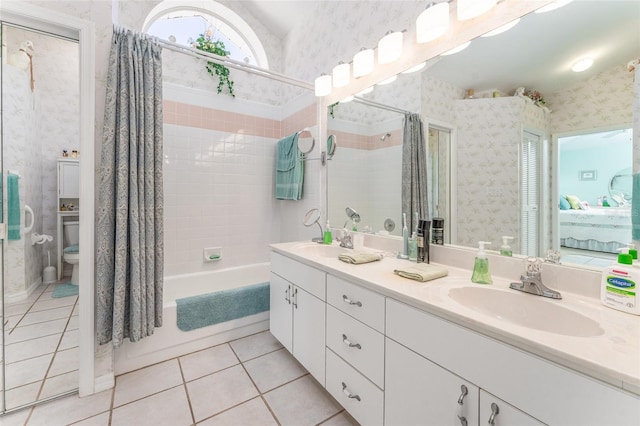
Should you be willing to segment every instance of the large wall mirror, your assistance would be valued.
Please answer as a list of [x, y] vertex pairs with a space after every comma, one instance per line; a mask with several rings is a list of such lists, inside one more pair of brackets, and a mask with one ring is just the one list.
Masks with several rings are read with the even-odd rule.
[[[390, 108], [348, 102], [336, 105], [328, 118], [328, 133], [337, 135], [340, 148], [329, 163], [328, 180], [329, 217], [333, 226], [349, 225], [344, 208], [361, 209], [358, 230], [401, 234], [400, 179], [403, 111], [420, 112], [429, 139], [430, 215], [446, 217], [445, 227], [451, 244], [474, 247], [479, 240], [493, 241], [492, 248], [498, 250], [503, 235], [513, 236], [512, 248], [515, 254], [542, 256], [548, 248], [561, 250], [564, 262], [599, 267], [609, 263], [617, 248], [631, 241], [629, 205], [622, 188], [631, 166], [632, 132], [633, 74], [627, 71], [627, 62], [640, 56], [640, 40], [637, 35], [640, 7], [636, 1], [575, 1], [552, 12], [526, 15], [516, 26], [503, 34], [475, 39], [468, 48], [456, 54], [430, 59], [422, 71], [398, 75], [396, 81], [355, 96]], [[570, 209], [573, 216], [581, 214], [579, 219], [563, 217], [559, 205], [569, 194], [591, 209]], [[570, 71], [572, 63], [586, 56], [594, 58], [594, 66], [580, 73]], [[544, 97], [544, 104], [521, 94], [518, 88], [537, 91]], [[437, 152], [430, 139], [435, 134], [442, 137]], [[563, 235], [581, 224], [585, 224], [576, 236]], [[385, 228], [386, 218], [395, 222], [395, 230]], [[618, 231], [613, 243], [607, 240], [613, 228]], [[610, 207], [599, 207], [605, 195]]]

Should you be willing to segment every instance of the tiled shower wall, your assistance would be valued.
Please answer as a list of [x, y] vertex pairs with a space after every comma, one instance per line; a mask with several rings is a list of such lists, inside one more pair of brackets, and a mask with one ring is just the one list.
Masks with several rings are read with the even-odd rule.
[[[164, 126], [165, 252], [165, 276], [206, 271], [269, 261], [269, 243], [287, 240], [282, 230], [281, 203], [289, 203], [295, 211], [304, 210], [306, 203], [317, 204], [316, 169], [307, 160], [303, 201], [279, 201], [274, 198], [274, 177], [275, 145], [280, 138], [303, 128], [315, 125], [315, 103], [281, 120], [277, 116], [283, 112], [277, 108], [235, 100], [233, 110], [242, 112], [233, 112], [216, 108], [210, 93], [165, 85]], [[204, 262], [203, 251], [207, 247], [222, 247], [221, 261]], [[288, 232], [293, 232], [292, 240], [305, 231], [301, 224], [303, 213], [299, 213], [295, 223], [287, 224]]]

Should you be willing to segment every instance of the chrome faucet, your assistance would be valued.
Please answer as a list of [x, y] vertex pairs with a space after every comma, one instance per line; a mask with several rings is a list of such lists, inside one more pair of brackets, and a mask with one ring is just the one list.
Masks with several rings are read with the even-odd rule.
[[541, 274], [541, 264], [540, 259], [530, 257], [526, 259], [526, 269], [524, 274], [520, 278], [521, 282], [515, 282], [510, 284], [510, 288], [516, 290], [540, 296], [556, 299], [562, 299], [561, 294], [557, 291], [548, 288], [542, 283]]
[[340, 243], [340, 247], [351, 249], [355, 248], [354, 247], [353, 244], [352, 237], [349, 231], [345, 228], [342, 232], [342, 236], [336, 239], [341, 242]]

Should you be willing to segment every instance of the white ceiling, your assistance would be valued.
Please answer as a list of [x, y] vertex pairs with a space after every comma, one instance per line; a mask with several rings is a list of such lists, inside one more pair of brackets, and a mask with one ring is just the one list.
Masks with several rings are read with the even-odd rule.
[[[640, 0], [575, 0], [568, 5], [553, 12], [528, 15], [514, 28], [498, 36], [475, 39], [469, 48], [455, 55], [439, 58], [426, 72], [435, 77], [461, 88], [474, 88], [477, 92], [496, 88], [508, 94], [520, 86], [537, 89], [544, 94], [553, 92], [596, 74], [640, 57]], [[315, 19], [314, 27], [321, 28], [325, 23], [310, 15], [317, 5], [329, 0], [303, 0], [291, 1], [269, 0], [244, 0], [247, 8], [280, 38], [284, 37], [296, 24], [307, 19]], [[593, 55], [596, 61], [592, 68], [582, 73], [574, 73], [569, 70], [572, 62], [586, 54]], [[350, 2], [333, 0], [332, 6]]]

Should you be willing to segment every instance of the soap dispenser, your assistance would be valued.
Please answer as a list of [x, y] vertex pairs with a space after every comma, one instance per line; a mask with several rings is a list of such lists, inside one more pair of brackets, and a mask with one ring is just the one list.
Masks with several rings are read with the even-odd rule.
[[502, 236], [503, 244], [500, 248], [500, 255], [512, 257], [512, 250], [508, 242], [514, 239], [514, 237], [508, 236]]
[[483, 284], [492, 284], [492, 280], [491, 276], [489, 272], [489, 266], [487, 256], [485, 250], [485, 246], [491, 244], [491, 242], [479, 241], [479, 250], [477, 254], [475, 259], [473, 273], [471, 279], [472, 283]]
[[634, 244], [633, 243], [629, 243], [627, 244], [628, 252], [632, 257], [634, 266], [640, 266], [638, 262], [638, 252]]
[[620, 248], [617, 262], [608, 267], [603, 270], [601, 285], [601, 300], [602, 304], [608, 307], [636, 315], [640, 315], [640, 299], [637, 293], [637, 285], [640, 281], [640, 271], [632, 266], [633, 260], [632, 255], [628, 254], [629, 248]]
[[402, 253], [398, 254], [398, 258], [403, 259], [408, 259], [409, 257], [409, 230], [408, 232], [406, 213], [402, 213], [403, 219], [403, 227], [402, 231], [403, 241], [403, 249]]
[[332, 244], [333, 240], [332, 236], [332, 232], [331, 232], [329, 219], [327, 219], [326, 227], [324, 232], [323, 239], [323, 243], [328, 245]]

